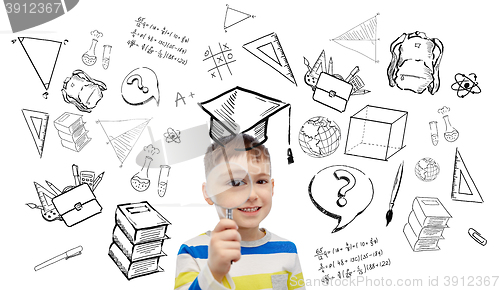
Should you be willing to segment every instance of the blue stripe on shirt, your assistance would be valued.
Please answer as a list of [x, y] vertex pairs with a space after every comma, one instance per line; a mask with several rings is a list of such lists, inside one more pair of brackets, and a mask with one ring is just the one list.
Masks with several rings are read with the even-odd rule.
[[198, 277], [196, 277], [194, 281], [192, 283], [189, 288], [189, 290], [201, 290], [201, 289], [198, 282]]
[[[267, 254], [288, 253], [297, 253], [296, 247], [294, 243], [289, 241], [270, 241], [263, 245], [256, 247], [241, 247], [241, 255]], [[206, 259], [208, 258], [208, 245], [192, 246], [188, 246], [183, 244], [179, 250], [178, 255], [183, 254], [190, 254], [193, 258]]]

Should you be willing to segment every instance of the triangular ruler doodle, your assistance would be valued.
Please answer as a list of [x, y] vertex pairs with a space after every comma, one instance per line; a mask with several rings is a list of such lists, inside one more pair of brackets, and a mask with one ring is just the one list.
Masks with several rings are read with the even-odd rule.
[[377, 15], [363, 22], [337, 37], [331, 40], [348, 49], [355, 51], [376, 62], [378, 62], [377, 57], [377, 18], [378, 14]]
[[471, 202], [482, 203], [483, 200], [469, 172], [466, 167], [464, 162], [457, 147], [456, 150], [454, 168], [452, 192], [451, 196], [452, 200], [459, 201]]
[[135, 145], [142, 133], [145, 128], [149, 123], [150, 119], [132, 119], [128, 120], [123, 120], [109, 121], [99, 120], [98, 122], [103, 129], [108, 139], [114, 150], [116, 155], [121, 163], [121, 167]]
[[226, 29], [249, 18], [252, 17], [251, 15], [241, 11], [231, 8], [227, 6], [225, 18], [224, 23], [224, 29]]
[[43, 149], [46, 136], [47, 126], [49, 118], [49, 114], [44, 112], [34, 111], [26, 109], [22, 109], [22, 112], [38, 151], [40, 158], [42, 157]]
[[282, 47], [276, 34], [277, 33], [272, 33], [245, 44], [242, 47], [259, 59], [270, 66], [293, 83], [293, 84], [297, 85], [289, 64], [287, 60]]
[[58, 41], [26, 37], [17, 37], [22, 46], [31, 63], [44, 87], [47, 91], [49, 88], [50, 84], [57, 61], [62, 43]]

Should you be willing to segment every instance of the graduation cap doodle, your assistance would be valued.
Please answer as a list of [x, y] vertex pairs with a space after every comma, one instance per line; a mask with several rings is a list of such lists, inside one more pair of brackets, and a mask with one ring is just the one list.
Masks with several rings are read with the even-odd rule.
[[[282, 110], [289, 107], [289, 120], [291, 115], [291, 105], [281, 101], [250, 90], [242, 88], [238, 86], [204, 102], [199, 103], [200, 107], [211, 117], [209, 134], [212, 140], [222, 145], [219, 141], [222, 138], [228, 136], [234, 136], [240, 133], [248, 134], [254, 136], [258, 142], [253, 147], [236, 149], [239, 150], [249, 150], [262, 144], [267, 140], [267, 125], [270, 117]], [[289, 164], [293, 162], [293, 157], [290, 150], [288, 150], [288, 156]], [[290, 123], [288, 126], [288, 143], [290, 146]]]

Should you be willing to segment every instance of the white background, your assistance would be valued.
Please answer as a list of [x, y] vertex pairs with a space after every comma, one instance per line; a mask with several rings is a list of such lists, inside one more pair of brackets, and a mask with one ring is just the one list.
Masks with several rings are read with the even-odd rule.
[[[288, 166], [286, 159], [288, 115], [284, 110], [270, 120], [267, 145], [271, 151], [275, 184], [272, 212], [260, 225], [296, 243], [305, 279], [320, 279], [319, 262], [314, 256], [316, 248], [330, 248], [377, 237], [385, 258], [391, 258], [391, 266], [371, 271], [366, 277], [376, 279], [422, 279], [425, 286], [429, 278], [438, 276], [442, 286], [446, 276], [467, 277], [500, 275], [496, 261], [499, 256], [498, 211], [498, 108], [498, 65], [497, 8], [482, 1], [415, 1], [403, 3], [399, 1], [309, 1], [297, 5], [287, 1], [265, 1], [227, 2], [231, 7], [257, 16], [223, 31], [226, 1], [99, 1], [83, 0], [67, 14], [52, 21], [26, 31], [12, 34], [6, 13], [0, 11], [0, 70], [2, 107], [1, 122], [2, 185], [1, 284], [4, 289], [40, 288], [45, 289], [172, 289], [174, 284], [176, 253], [183, 242], [214, 227], [217, 222], [215, 208], [207, 206], [171, 206], [175, 204], [204, 203], [200, 187], [204, 179], [202, 158], [198, 158], [172, 166], [166, 197], [160, 198], [156, 192], [157, 169], [150, 171], [153, 186], [143, 194], [132, 190], [129, 180], [140, 168], [133, 159], [151, 140], [146, 129], [122, 169], [97, 120], [104, 119], [153, 118], [149, 125], [157, 141], [169, 127], [181, 130], [206, 123], [210, 118], [196, 105], [237, 85], [292, 104], [291, 139], [295, 163]], [[164, 243], [165, 257], [159, 261], [164, 272], [127, 281], [107, 255], [113, 229], [116, 204], [148, 200], [172, 225], [168, 227], [169, 240]], [[366, 211], [344, 230], [333, 234], [334, 221], [317, 210], [309, 199], [307, 187], [314, 174], [328, 166], [342, 164], [358, 168], [372, 179], [375, 191], [374, 199]], [[445, 46], [440, 69], [441, 87], [435, 95], [406, 92], [389, 86], [386, 73], [391, 58], [390, 43], [402, 34], [421, 30], [432, 38], [439, 38]], [[102, 213], [69, 229], [61, 222], [45, 222], [38, 211], [29, 209], [25, 204], [38, 201], [33, 181], [45, 185], [45, 179], [61, 187], [72, 183], [71, 164], [78, 164], [81, 170], [105, 171], [105, 176], [95, 193], [103, 209]], [[349, 118], [367, 104], [403, 110], [409, 112], [405, 141], [406, 147], [386, 162], [344, 155]], [[108, 85], [104, 97], [91, 114], [83, 113], [92, 141], [79, 153], [62, 148], [52, 121], [65, 112], [80, 113], [73, 105], [64, 102], [60, 93], [64, 79], [79, 68]], [[339, 113], [312, 100], [312, 91], [303, 81], [305, 55], [312, 65], [323, 48], [327, 57], [333, 56], [334, 72], [346, 76], [356, 64], [370, 94], [351, 97], [345, 112]], [[440, 243], [441, 251], [415, 253], [410, 248], [402, 231], [415, 196], [439, 197], [453, 217]], [[187, 67], [127, 47], [137, 17], [145, 17], [147, 21], [189, 37]], [[53, 76], [48, 99], [42, 97], [44, 90], [19, 43], [11, 43], [18, 35], [69, 41], [62, 49]], [[311, 158], [302, 151], [296, 139], [303, 122], [314, 116], [325, 116], [335, 121], [342, 130], [341, 144], [335, 154], [319, 159]], [[121, 99], [120, 88], [123, 78], [133, 69], [142, 66], [151, 67], [159, 77], [161, 99], [159, 108], [152, 102], [142, 106], [129, 106]], [[277, 32], [298, 84], [294, 85], [243, 49], [241, 45], [271, 32]], [[378, 64], [329, 40], [377, 14]], [[450, 199], [454, 156], [457, 146], [485, 202], [481, 204], [461, 203]], [[202, 61], [207, 46], [216, 47], [227, 42], [237, 61], [231, 65], [232, 75], [223, 72], [224, 81], [210, 78], [208, 63]], [[51, 114], [43, 156], [40, 160], [20, 109], [38, 110]], [[450, 88], [458, 72], [466, 74], [476, 73], [482, 93], [460, 99]], [[431, 157], [439, 163], [441, 172], [435, 181], [424, 183], [415, 176], [413, 167], [422, 157]], [[392, 223], [386, 228], [385, 217], [396, 171], [404, 159], [405, 169]], [[82, 255], [35, 272], [35, 265], [78, 245], [84, 248]], [[89, 68], [82, 64], [81, 55], [88, 49], [92, 39], [90, 32], [96, 29], [103, 33], [97, 48], [98, 64]], [[450, 107], [449, 118], [461, 135], [454, 144], [443, 139], [444, 123], [437, 110], [445, 105]], [[103, 44], [113, 45], [110, 66], [105, 72], [100, 65]], [[436, 147], [431, 144], [428, 121], [438, 120], [440, 143]], [[489, 240], [485, 247], [474, 242], [466, 232], [472, 226]], [[186, 98], [186, 105], [174, 106], [177, 91], [186, 97], [193, 91], [194, 98]], [[336, 270], [330, 269], [325, 272], [335, 276]]]

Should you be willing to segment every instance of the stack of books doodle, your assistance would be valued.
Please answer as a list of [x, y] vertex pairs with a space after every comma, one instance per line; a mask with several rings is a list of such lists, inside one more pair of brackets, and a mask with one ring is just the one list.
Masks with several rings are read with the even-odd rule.
[[413, 202], [412, 210], [409, 216], [408, 221], [405, 225], [403, 231], [410, 245], [415, 252], [420, 251], [429, 251], [440, 250], [438, 243], [441, 239], [444, 239], [442, 234], [447, 227], [448, 229], [448, 222], [451, 216], [438, 198], [426, 197], [416, 197]]
[[84, 146], [92, 139], [87, 136], [88, 131], [85, 128], [85, 123], [83, 122], [82, 115], [75, 114], [66, 112], [54, 121], [55, 126], [61, 139], [61, 144], [65, 147], [74, 151], [79, 152], [83, 149]]
[[113, 232], [113, 240], [109, 249], [109, 255], [121, 271], [129, 280], [138, 277], [158, 272], [163, 271], [159, 264], [159, 257], [166, 256], [162, 250], [163, 242], [169, 238], [166, 234], [167, 228], [170, 222], [157, 212], [147, 201], [136, 203], [131, 203], [118, 205], [115, 214], [115, 226]]

